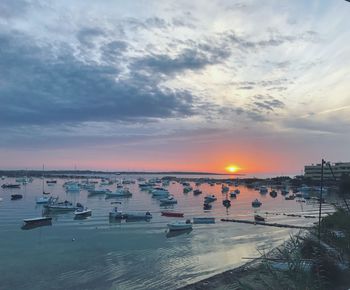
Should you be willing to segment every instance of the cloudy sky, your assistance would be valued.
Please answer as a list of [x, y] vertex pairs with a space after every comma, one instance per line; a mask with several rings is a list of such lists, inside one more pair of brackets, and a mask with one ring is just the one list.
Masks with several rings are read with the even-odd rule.
[[145, 170], [224, 171], [227, 165], [234, 164], [247, 173], [299, 174], [306, 163], [317, 162], [323, 157], [331, 161], [350, 161], [350, 3], [342, 0], [325, 1], [253, 1], [87, 1], [27, 1], [1, 0], [0, 6], [0, 168], [40, 168], [44, 162], [48, 168], [82, 168], [117, 170]]

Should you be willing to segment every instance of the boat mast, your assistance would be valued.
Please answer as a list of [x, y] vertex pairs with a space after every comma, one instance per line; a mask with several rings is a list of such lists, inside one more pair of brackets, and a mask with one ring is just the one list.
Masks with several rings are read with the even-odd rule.
[[42, 187], [43, 195], [45, 191], [44, 190], [44, 182], [45, 184], [44, 175], [44, 165], [43, 163], [42, 172]]

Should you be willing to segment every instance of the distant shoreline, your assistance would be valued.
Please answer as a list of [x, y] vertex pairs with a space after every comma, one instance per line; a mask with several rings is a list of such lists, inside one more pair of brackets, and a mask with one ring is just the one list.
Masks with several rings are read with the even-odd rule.
[[11, 177], [26, 176], [42, 176], [44, 171], [46, 176], [51, 175], [51, 176], [56, 175], [87, 175], [85, 174], [94, 175], [141, 175], [145, 174], [152, 175], [213, 175], [213, 176], [217, 175], [238, 176], [245, 176], [245, 174], [233, 173], [224, 173], [202, 172], [196, 172], [174, 171], [106, 171], [84, 170], [44, 170], [46, 171], [40, 170], [0, 170], [0, 175]]

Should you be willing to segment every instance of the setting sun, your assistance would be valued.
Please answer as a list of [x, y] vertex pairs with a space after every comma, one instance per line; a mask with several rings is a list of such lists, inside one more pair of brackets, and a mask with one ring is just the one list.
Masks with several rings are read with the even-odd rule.
[[226, 169], [228, 172], [234, 173], [238, 171], [240, 169], [236, 166], [230, 165], [231, 166], [227, 166]]

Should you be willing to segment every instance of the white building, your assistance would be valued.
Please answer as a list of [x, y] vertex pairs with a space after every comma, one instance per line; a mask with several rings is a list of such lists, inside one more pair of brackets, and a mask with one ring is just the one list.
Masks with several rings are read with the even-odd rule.
[[[346, 175], [350, 175], [350, 162], [339, 162], [335, 163], [330, 163], [330, 165], [334, 174], [337, 180], [338, 179], [344, 174]], [[311, 165], [306, 165], [304, 168], [304, 176], [310, 178], [314, 180], [320, 180], [321, 178], [321, 164], [313, 164]], [[324, 174], [323, 176], [325, 180], [330, 179], [334, 179], [334, 178], [328, 164], [324, 164]]]

